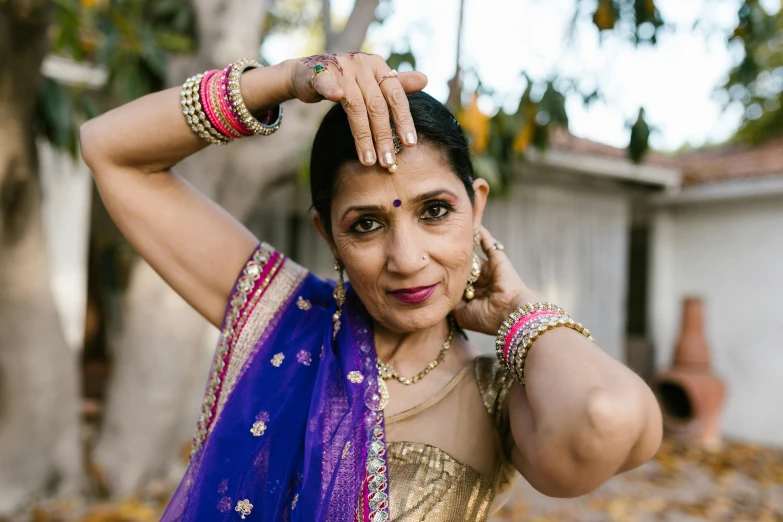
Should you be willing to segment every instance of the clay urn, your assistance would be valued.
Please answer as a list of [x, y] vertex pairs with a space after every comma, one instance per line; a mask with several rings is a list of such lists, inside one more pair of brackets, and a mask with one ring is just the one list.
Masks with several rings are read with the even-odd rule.
[[721, 416], [725, 393], [725, 384], [711, 370], [710, 355], [705, 336], [702, 299], [694, 297], [690, 297], [683, 300], [681, 332], [675, 348], [672, 366], [667, 370], [658, 374], [653, 378], [652, 387], [660, 402], [667, 431], [694, 442], [707, 449], [718, 449], [721, 444]]

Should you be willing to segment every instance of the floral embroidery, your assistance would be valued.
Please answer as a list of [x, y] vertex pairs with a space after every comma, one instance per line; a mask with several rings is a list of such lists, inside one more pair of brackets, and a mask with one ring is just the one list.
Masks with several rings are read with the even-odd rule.
[[[218, 395], [221, 391], [224, 370], [228, 362], [232, 345], [239, 330], [239, 323], [248, 297], [253, 291], [270, 258], [275, 253], [271, 246], [262, 243], [245, 266], [239, 278], [234, 296], [226, 316], [220, 340], [212, 366], [211, 373], [197, 426], [191, 451], [191, 458], [199, 451], [210, 430], [219, 411], [218, 403]], [[270, 281], [264, 280], [259, 288], [261, 292]], [[282, 262], [282, 257], [278, 256], [278, 263]]]
[[274, 355], [271, 360], [272, 365], [276, 367], [280, 367], [283, 362], [285, 358], [285, 356], [282, 352]]
[[241, 514], [241, 518], [245, 520], [245, 517], [251, 513], [253, 506], [249, 501], [250, 500], [244, 499], [246, 500], [239, 501], [234, 510]]
[[362, 374], [358, 371], [350, 371], [347, 377], [349, 381], [355, 384], [358, 384], [363, 382], [364, 378]]
[[309, 300], [303, 299], [303, 297], [299, 296], [297, 300], [297, 305], [300, 310], [306, 311], [310, 310], [312, 306]]
[[310, 366], [311, 362], [311, 353], [305, 350], [300, 350], [297, 354], [297, 362], [306, 366]]
[[383, 414], [378, 411], [366, 466], [366, 481], [368, 492], [367, 498], [370, 511], [369, 520], [381, 522], [388, 520], [388, 504], [386, 466], [386, 445], [384, 439], [384, 431], [382, 426]]
[[218, 502], [217, 507], [220, 512], [224, 513], [229, 512], [232, 508], [232, 500], [228, 496], [223, 496]]
[[316, 417], [312, 417], [309, 423], [309, 431], [311, 432], [315, 432], [317, 425], [317, 419]]
[[250, 430], [251, 433], [256, 437], [262, 436], [264, 433], [267, 427], [264, 421], [260, 421], [255, 422]]
[[269, 413], [265, 411], [261, 411], [256, 415], [255, 420], [257, 421], [261, 421], [268, 422], [269, 420]]
[[229, 480], [225, 479], [220, 482], [217, 492], [222, 495], [223, 494], [228, 490], [228, 481]]
[[298, 494], [295, 494], [293, 498], [292, 505], [291, 509], [293, 510], [297, 507], [296, 506], [298, 499]]
[[345, 445], [342, 452], [342, 459], [345, 459], [350, 449], [351, 441], [348, 441]]

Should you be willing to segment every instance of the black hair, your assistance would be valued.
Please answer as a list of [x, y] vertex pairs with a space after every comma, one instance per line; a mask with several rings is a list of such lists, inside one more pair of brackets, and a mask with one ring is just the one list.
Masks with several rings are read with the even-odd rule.
[[[313, 208], [319, 213], [326, 232], [331, 236], [331, 224], [330, 213], [334, 187], [339, 169], [346, 163], [359, 160], [346, 113], [341, 104], [336, 104], [325, 116], [316, 134], [312, 148], [310, 166], [310, 185]], [[473, 183], [474, 174], [467, 139], [461, 127], [450, 111], [441, 103], [426, 93], [418, 92], [407, 96], [417, 135], [417, 143], [427, 143], [435, 148], [441, 153], [455, 175], [462, 181], [472, 204], [475, 198]]]

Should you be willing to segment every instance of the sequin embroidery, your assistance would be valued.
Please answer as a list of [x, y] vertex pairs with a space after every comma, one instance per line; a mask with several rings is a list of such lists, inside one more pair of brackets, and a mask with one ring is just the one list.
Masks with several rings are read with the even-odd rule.
[[271, 360], [271, 364], [276, 367], [280, 367], [285, 359], [285, 355], [282, 353], [278, 353], [273, 356]]

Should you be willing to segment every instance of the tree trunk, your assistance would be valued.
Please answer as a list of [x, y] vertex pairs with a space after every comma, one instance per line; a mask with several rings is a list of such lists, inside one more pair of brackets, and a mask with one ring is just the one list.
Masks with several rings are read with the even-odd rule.
[[49, 2], [13, 1], [0, 4], [0, 161], [0, 517], [16, 512], [53, 486], [58, 493], [77, 494], [83, 483], [79, 420], [76, 354], [68, 350], [60, 330], [50, 287], [49, 269], [42, 224], [40, 183], [36, 173], [35, 153], [32, 125], [40, 65], [48, 47], [47, 37]]
[[[122, 496], [137, 491], [149, 478], [181, 474], [181, 448], [189, 443], [195, 425], [217, 333], [162, 281], [143, 261], [134, 266], [128, 293], [126, 327], [113, 342], [116, 362], [101, 436], [96, 447], [95, 458], [113, 493]], [[228, 148], [211, 147], [178, 165], [177, 170], [202, 191], [240, 219], [248, 218], [266, 183], [291, 174], [304, 162], [317, 123], [329, 108], [328, 104], [307, 105], [294, 101], [286, 105], [284, 124], [275, 136], [237, 141]], [[172, 60], [169, 66], [170, 83], [174, 86], [195, 71], [221, 67], [239, 57], [257, 57], [262, 38], [261, 32], [269, 5], [264, 1], [253, 2], [251, 7], [242, 0], [193, 0], [199, 22], [199, 41], [205, 44], [197, 57]], [[354, 13], [346, 27], [334, 40], [340, 49], [359, 49], [379, 0], [357, 0]]]

